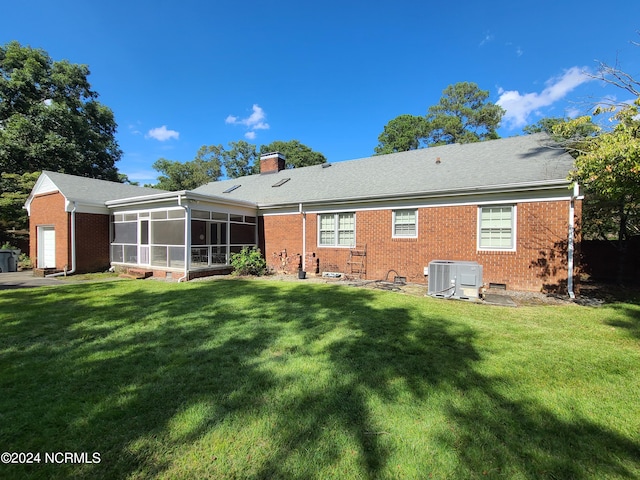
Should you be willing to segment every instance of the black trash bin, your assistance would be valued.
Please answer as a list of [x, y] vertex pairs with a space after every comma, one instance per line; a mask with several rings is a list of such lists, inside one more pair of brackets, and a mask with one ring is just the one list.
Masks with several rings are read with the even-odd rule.
[[17, 272], [18, 260], [19, 251], [8, 249], [2, 249], [0, 252], [0, 272], [4, 273], [7, 272]]

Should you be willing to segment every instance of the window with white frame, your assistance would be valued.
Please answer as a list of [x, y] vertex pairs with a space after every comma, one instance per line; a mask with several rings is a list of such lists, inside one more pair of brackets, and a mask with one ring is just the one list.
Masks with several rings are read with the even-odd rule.
[[485, 206], [479, 207], [479, 249], [508, 250], [515, 250], [515, 207], [512, 205], [502, 205], [500, 206]]
[[319, 214], [319, 246], [328, 246], [349, 247], [355, 245], [355, 214], [352, 212], [348, 213]]
[[417, 210], [413, 209], [407, 209], [403, 210], [393, 210], [393, 237], [416, 238], [417, 236]]

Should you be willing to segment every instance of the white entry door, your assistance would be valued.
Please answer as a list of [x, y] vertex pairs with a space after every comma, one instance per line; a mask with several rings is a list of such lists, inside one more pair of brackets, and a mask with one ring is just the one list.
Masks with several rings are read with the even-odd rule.
[[55, 251], [56, 251], [55, 228], [53, 227], [38, 227], [38, 268], [55, 268], [56, 264]]

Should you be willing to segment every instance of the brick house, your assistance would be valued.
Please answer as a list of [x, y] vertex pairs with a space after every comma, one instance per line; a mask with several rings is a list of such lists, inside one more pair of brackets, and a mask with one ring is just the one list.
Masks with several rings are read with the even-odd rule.
[[[261, 157], [261, 174], [210, 183], [188, 192], [145, 192], [106, 199], [102, 205], [108, 212], [109, 237], [102, 237], [101, 251], [110, 249], [110, 264], [126, 267], [144, 267], [160, 275], [173, 274], [188, 279], [228, 267], [229, 255], [245, 246], [259, 245], [272, 269], [295, 273], [300, 267], [310, 274], [332, 272], [372, 279], [386, 279], [391, 273], [413, 282], [425, 282], [425, 268], [431, 260], [474, 261], [483, 266], [483, 283], [503, 285], [514, 290], [573, 289], [575, 232], [582, 212], [578, 187], [566, 180], [574, 160], [562, 150], [553, 147], [547, 135], [537, 134], [463, 145], [456, 144], [294, 169], [284, 169], [284, 159], [278, 152]], [[29, 200], [33, 236], [61, 207], [35, 187]], [[42, 253], [32, 247], [32, 256]]]
[[45, 171], [40, 176], [25, 204], [25, 208], [29, 214], [30, 254], [36, 268], [43, 271], [87, 273], [106, 270], [110, 266], [109, 235], [110, 230], [109, 211], [105, 204], [106, 200], [153, 194], [158, 194], [159, 190]]

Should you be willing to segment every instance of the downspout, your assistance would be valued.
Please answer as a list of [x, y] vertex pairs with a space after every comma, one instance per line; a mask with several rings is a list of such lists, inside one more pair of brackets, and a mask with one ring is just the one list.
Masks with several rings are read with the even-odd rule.
[[576, 181], [573, 186], [573, 192], [570, 199], [569, 218], [568, 245], [567, 255], [568, 259], [567, 286], [568, 294], [571, 299], [575, 299], [574, 286], [574, 242], [575, 228], [574, 224], [575, 220], [574, 218], [575, 214], [575, 201], [579, 194], [579, 187]]
[[303, 211], [303, 204], [299, 202], [299, 212], [302, 216], [302, 254], [303, 255], [302, 262], [302, 270], [306, 272], [306, 212]]
[[71, 212], [71, 224], [70, 228], [71, 244], [71, 269], [67, 270], [65, 265], [65, 271], [46, 275], [46, 277], [55, 277], [64, 275], [65, 276], [75, 273], [76, 269], [76, 236], [75, 232], [76, 228], [76, 213], [77, 205], [76, 201], [73, 201], [73, 208]]
[[190, 266], [191, 231], [190, 226], [190, 209], [188, 205], [182, 205], [182, 196], [178, 193], [178, 206], [182, 207], [185, 211], [185, 271], [183, 276], [178, 279], [178, 283], [185, 281], [189, 278], [188, 277]]

